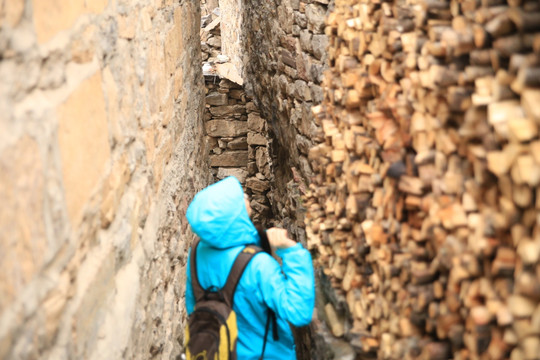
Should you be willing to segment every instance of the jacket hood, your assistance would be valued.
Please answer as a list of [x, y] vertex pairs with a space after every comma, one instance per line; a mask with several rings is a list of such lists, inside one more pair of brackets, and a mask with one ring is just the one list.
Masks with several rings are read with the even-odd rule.
[[192, 230], [200, 237], [201, 241], [212, 247], [222, 249], [242, 245], [254, 244], [259, 245], [259, 237], [257, 231], [250, 218], [247, 211], [244, 200], [244, 193], [241, 184], [236, 178], [231, 176], [207, 187], [195, 195], [187, 210], [186, 217], [191, 226]]

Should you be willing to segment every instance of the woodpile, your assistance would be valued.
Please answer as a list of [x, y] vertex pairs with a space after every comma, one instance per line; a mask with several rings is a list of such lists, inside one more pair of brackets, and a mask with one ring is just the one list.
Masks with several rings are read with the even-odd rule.
[[540, 138], [540, 2], [536, 0], [338, 0], [327, 20], [330, 69], [324, 80], [325, 102], [312, 110], [321, 128], [323, 142], [312, 148], [309, 155], [316, 175], [306, 198], [308, 244], [337, 294], [325, 307], [327, 323], [335, 336], [346, 338], [362, 359], [370, 356], [385, 359], [540, 359]]

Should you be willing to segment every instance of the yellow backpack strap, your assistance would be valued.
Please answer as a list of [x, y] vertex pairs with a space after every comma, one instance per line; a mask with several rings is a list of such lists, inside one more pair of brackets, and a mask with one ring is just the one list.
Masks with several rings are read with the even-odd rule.
[[233, 304], [234, 293], [241, 277], [250, 260], [254, 257], [253, 256], [262, 251], [262, 249], [253, 245], [249, 245], [242, 250], [237, 256], [232, 267], [227, 279], [226, 283], [223, 288], [222, 292], [224, 299], [228, 306], [232, 308]]
[[197, 239], [193, 244], [190, 259], [191, 283], [192, 283], [193, 291], [196, 303], [204, 299], [205, 291], [201, 286], [197, 275], [196, 262], [196, 255], [198, 244], [200, 243], [200, 239]]

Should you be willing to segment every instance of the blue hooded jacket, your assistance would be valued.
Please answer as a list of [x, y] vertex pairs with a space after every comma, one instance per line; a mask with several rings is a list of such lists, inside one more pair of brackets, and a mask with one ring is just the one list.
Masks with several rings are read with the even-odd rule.
[[[268, 333], [264, 359], [296, 359], [294, 341], [289, 323], [295, 326], [303, 326], [310, 323], [314, 307], [315, 296], [314, 273], [310, 254], [300, 243], [289, 248], [276, 250], [276, 254], [282, 259], [282, 266], [272, 257], [264, 252], [255, 255], [246, 268], [235, 291], [233, 308], [237, 315], [238, 335], [237, 351], [238, 359], [247, 360], [259, 358], [262, 350], [268, 308], [272, 309], [277, 315], [279, 341], [274, 341], [271, 329]], [[244, 201], [244, 194], [240, 182], [235, 177], [229, 177], [206, 188], [197, 194], [188, 208], [186, 216], [193, 230], [201, 239], [197, 252], [197, 273], [201, 286], [206, 289], [212, 287], [223, 288], [236, 256], [246, 245], [253, 244], [260, 246], [260, 240], [256, 229], [250, 219]], [[192, 313], [195, 305], [189, 265], [187, 269], [186, 304], [188, 315]]]

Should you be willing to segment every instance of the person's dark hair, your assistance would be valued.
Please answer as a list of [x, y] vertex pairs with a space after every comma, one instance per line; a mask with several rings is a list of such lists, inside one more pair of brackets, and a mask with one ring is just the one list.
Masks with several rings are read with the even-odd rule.
[[271, 255], [272, 255], [272, 252], [270, 244], [268, 238], [266, 234], [266, 230], [263, 227], [259, 225], [255, 225], [256, 228], [261, 241], [261, 247], [263, 251]]

